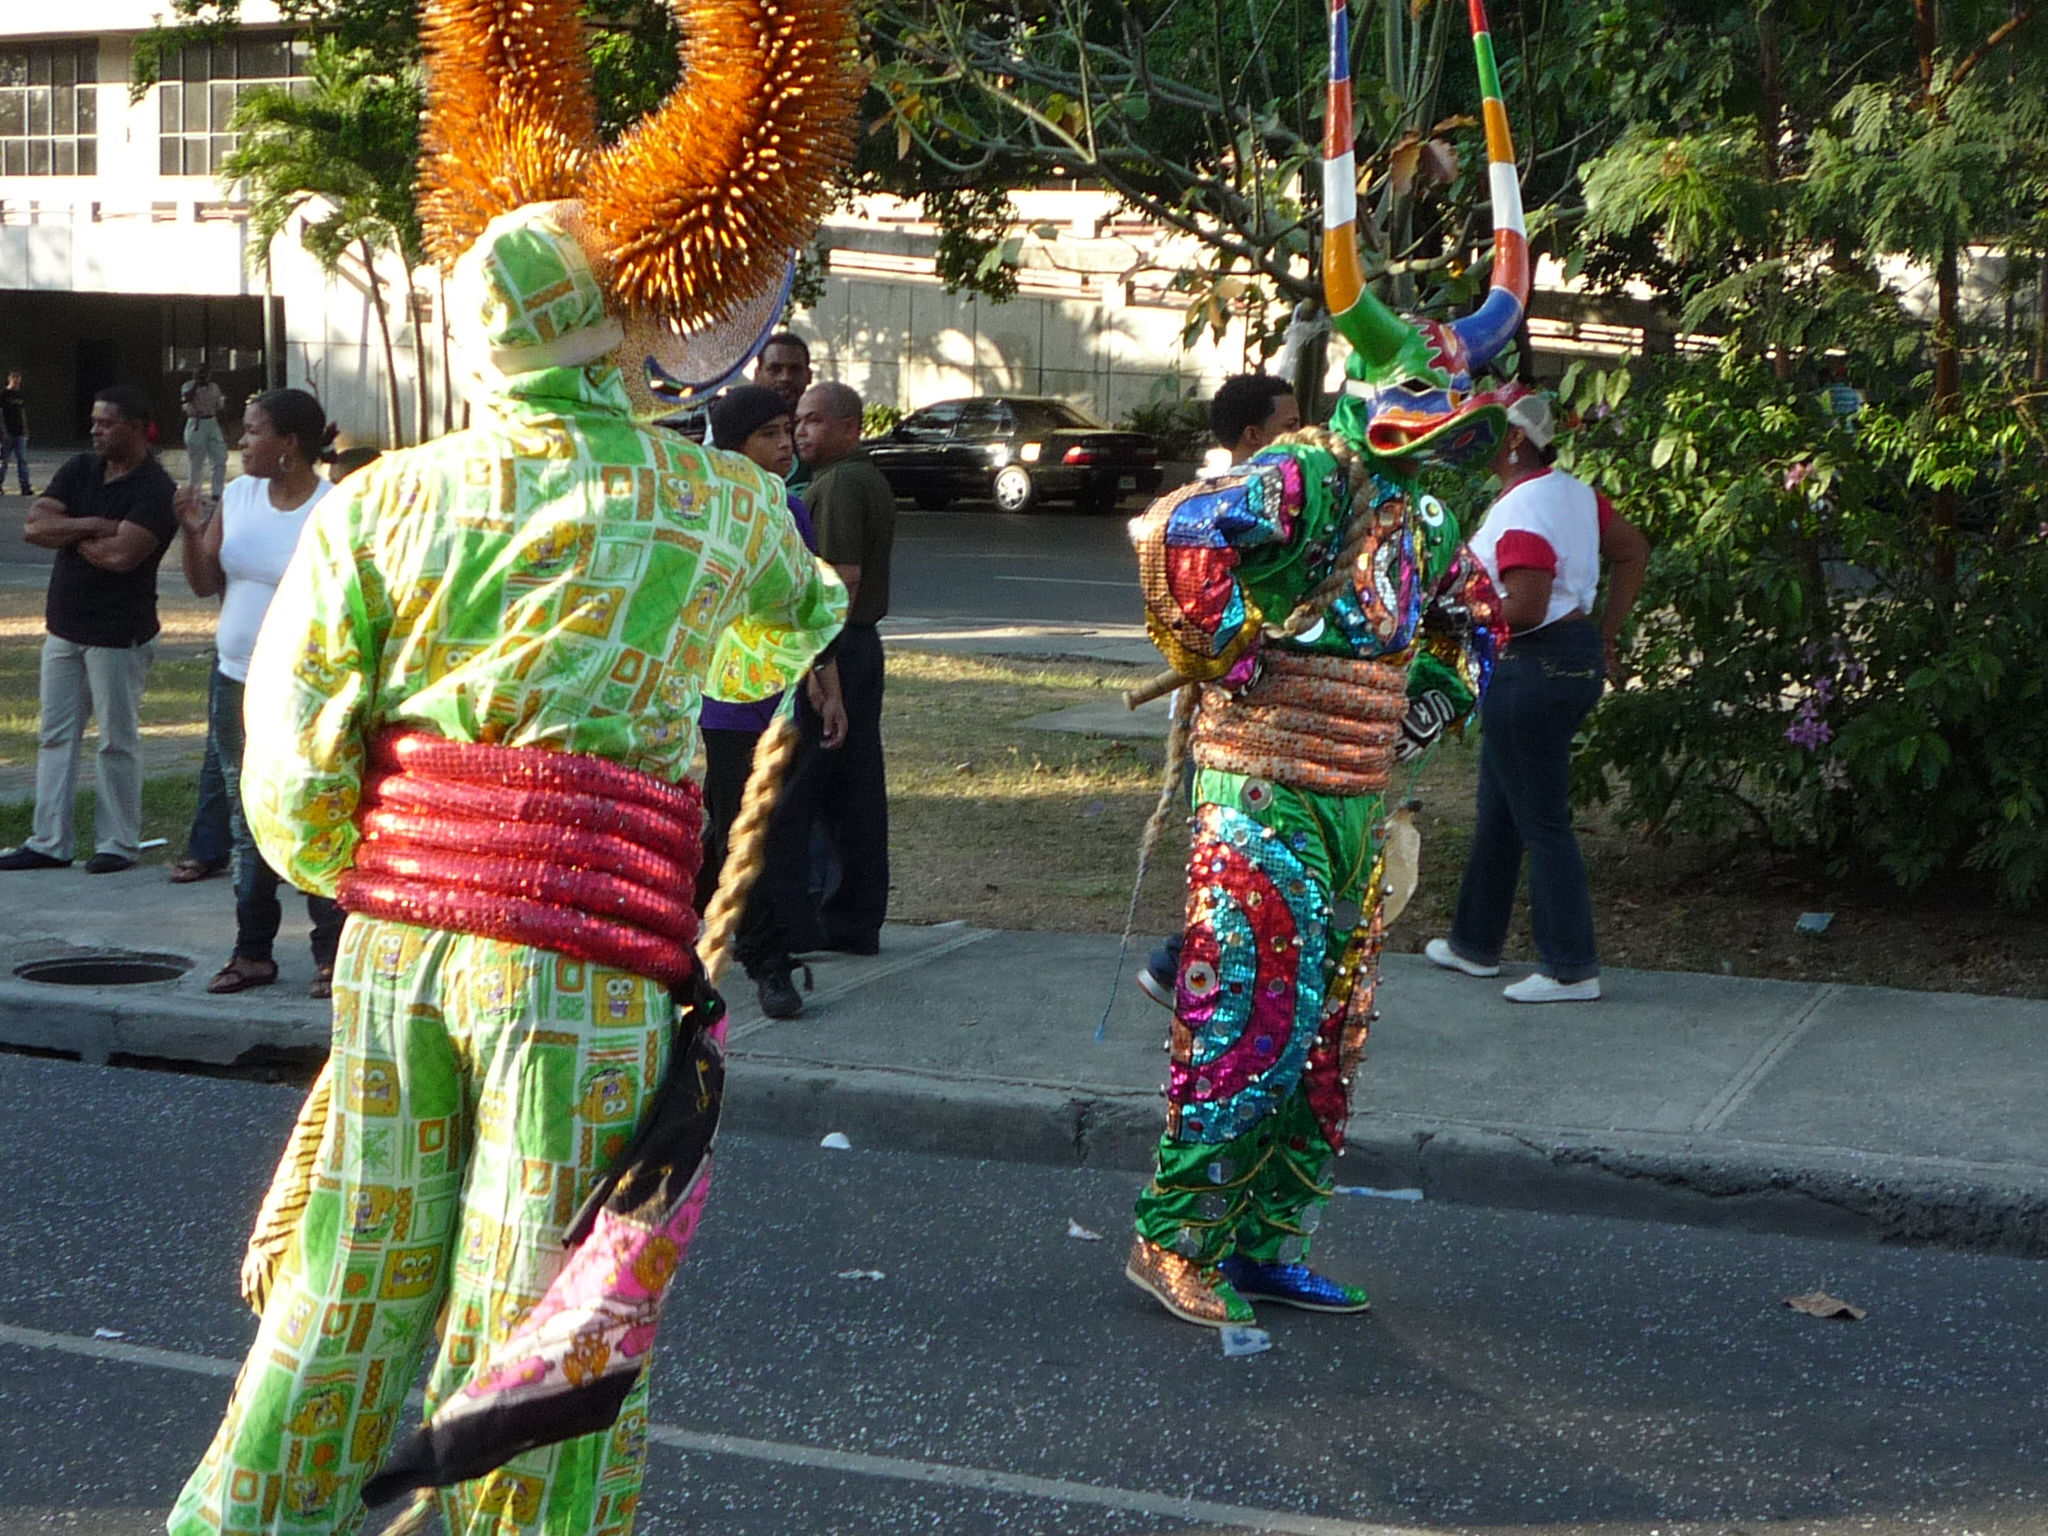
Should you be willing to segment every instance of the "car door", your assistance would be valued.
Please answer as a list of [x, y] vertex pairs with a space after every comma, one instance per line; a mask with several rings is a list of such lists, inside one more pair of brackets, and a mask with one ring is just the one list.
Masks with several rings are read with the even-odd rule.
[[883, 472], [899, 495], [913, 495], [920, 489], [937, 489], [944, 485], [947, 473], [946, 453], [964, 402], [958, 400], [937, 403], [906, 415], [888, 435], [867, 445], [870, 458]]
[[998, 460], [990, 451], [995, 445], [1008, 443], [1016, 424], [1005, 401], [994, 398], [979, 398], [964, 402], [945, 456], [949, 487], [955, 494], [980, 496], [988, 493], [991, 474]]

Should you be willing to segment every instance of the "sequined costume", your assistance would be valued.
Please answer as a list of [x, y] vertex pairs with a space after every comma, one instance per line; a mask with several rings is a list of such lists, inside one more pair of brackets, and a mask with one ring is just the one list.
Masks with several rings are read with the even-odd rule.
[[1350, 343], [1349, 386], [1327, 430], [1296, 433], [1221, 476], [1169, 495], [1132, 524], [1151, 635], [1178, 677], [1201, 686], [1190, 736], [1196, 771], [1185, 929], [1169, 1047], [1168, 1114], [1153, 1176], [1139, 1198], [1127, 1276], [1182, 1319], [1214, 1326], [1251, 1318], [1247, 1296], [1328, 1311], [1363, 1310], [1365, 1293], [1316, 1276], [1306, 1263], [1349, 1111], [1349, 1087], [1373, 1014], [1387, 877], [1388, 790], [1397, 751], [1409, 756], [1473, 710], [1504, 635], [1493, 585], [1461, 546], [1455, 521], [1415, 484], [1421, 462], [1464, 463], [1487, 455], [1506, 430], [1502, 402], [1473, 379], [1514, 334], [1527, 304], [1529, 271], [1514, 159], [1482, 2], [1468, 0], [1484, 110], [1495, 228], [1492, 286], [1476, 313], [1450, 322], [1405, 320], [1366, 288], [1357, 243], [1348, 0], [1330, 0], [1322, 264], [1332, 325]]
[[[722, 0], [687, 26], [695, 53], [679, 96], [638, 131], [599, 149], [580, 19], [571, 0], [429, 0], [426, 196], [431, 245], [452, 264], [450, 319], [472, 382], [473, 429], [381, 459], [321, 505], [280, 587], [248, 676], [244, 805], [264, 856], [297, 885], [350, 907], [335, 971], [333, 1054], [266, 1200], [243, 1279], [262, 1321], [217, 1435], [171, 1511], [170, 1532], [337, 1533], [362, 1527], [366, 1482], [393, 1497], [423, 1487], [451, 1536], [625, 1536], [633, 1524], [646, 1453], [646, 1361], [663, 1297], [702, 1208], [718, 1108], [722, 1028], [690, 943], [701, 797], [688, 781], [703, 694], [745, 702], [791, 685], [844, 622], [846, 589], [803, 547], [772, 475], [641, 421], [736, 374], [780, 309], [794, 252], [828, 197], [826, 174], [847, 151], [859, 89], [851, 14], [839, 0]], [[403, 1403], [428, 1355], [427, 1424], [385, 1463]], [[719, 210], [709, 253], [702, 219], [647, 200], [650, 180]]]

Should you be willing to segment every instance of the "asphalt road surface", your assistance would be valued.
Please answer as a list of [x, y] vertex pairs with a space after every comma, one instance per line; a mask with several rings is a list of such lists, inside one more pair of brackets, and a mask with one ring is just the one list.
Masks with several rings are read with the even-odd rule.
[[[724, 1145], [710, 1212], [665, 1320], [654, 1385], [656, 1430], [641, 1532], [740, 1536], [1261, 1531], [1347, 1536], [1419, 1531], [2012, 1533], [2048, 1529], [2048, 1264], [1340, 1196], [1325, 1229], [1328, 1268], [1375, 1290], [1368, 1320], [1268, 1312], [1272, 1352], [1229, 1360], [1213, 1334], [1171, 1321], [1118, 1277], [1134, 1177], [734, 1138]], [[244, 1230], [297, 1102], [287, 1089], [0, 1056], [0, 1161], [10, 1179], [0, 1218], [0, 1532], [130, 1536], [153, 1530], [207, 1440], [253, 1326], [233, 1294]], [[1786, 1310], [1781, 1298], [1819, 1286], [1870, 1311], [1863, 1323], [1825, 1322]], [[1104, 1235], [1099, 1243], [1068, 1237], [1070, 1221]]]

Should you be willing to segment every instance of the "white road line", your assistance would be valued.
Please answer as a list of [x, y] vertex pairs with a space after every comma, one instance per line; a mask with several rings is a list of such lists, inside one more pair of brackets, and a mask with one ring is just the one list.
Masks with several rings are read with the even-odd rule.
[[[649, 1427], [649, 1438], [672, 1449], [876, 1478], [1110, 1509], [1222, 1528], [1287, 1536], [1434, 1536], [1419, 1529], [1322, 1517], [1068, 1480], [688, 1430], [657, 1424]], [[0, 1344], [226, 1379], [236, 1376], [240, 1363], [197, 1354], [0, 1324]]]

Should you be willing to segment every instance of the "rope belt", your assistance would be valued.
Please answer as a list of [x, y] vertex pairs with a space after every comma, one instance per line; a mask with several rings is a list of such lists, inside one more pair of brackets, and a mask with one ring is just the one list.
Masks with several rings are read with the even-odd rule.
[[1295, 652], [1270, 647], [1262, 653], [1258, 678], [1234, 694], [1214, 686], [1204, 687], [1192, 725], [1191, 750], [1198, 766], [1260, 778], [1313, 792], [1349, 796], [1383, 793], [1391, 783], [1392, 753], [1406, 709], [1406, 666], [1398, 663]]
[[373, 740], [357, 821], [361, 836], [353, 868], [339, 883], [340, 904], [350, 912], [529, 945], [675, 984], [694, 974], [698, 919], [688, 900], [701, 858], [702, 800], [695, 784], [674, 785], [586, 754], [452, 742], [425, 732], [392, 731]]

